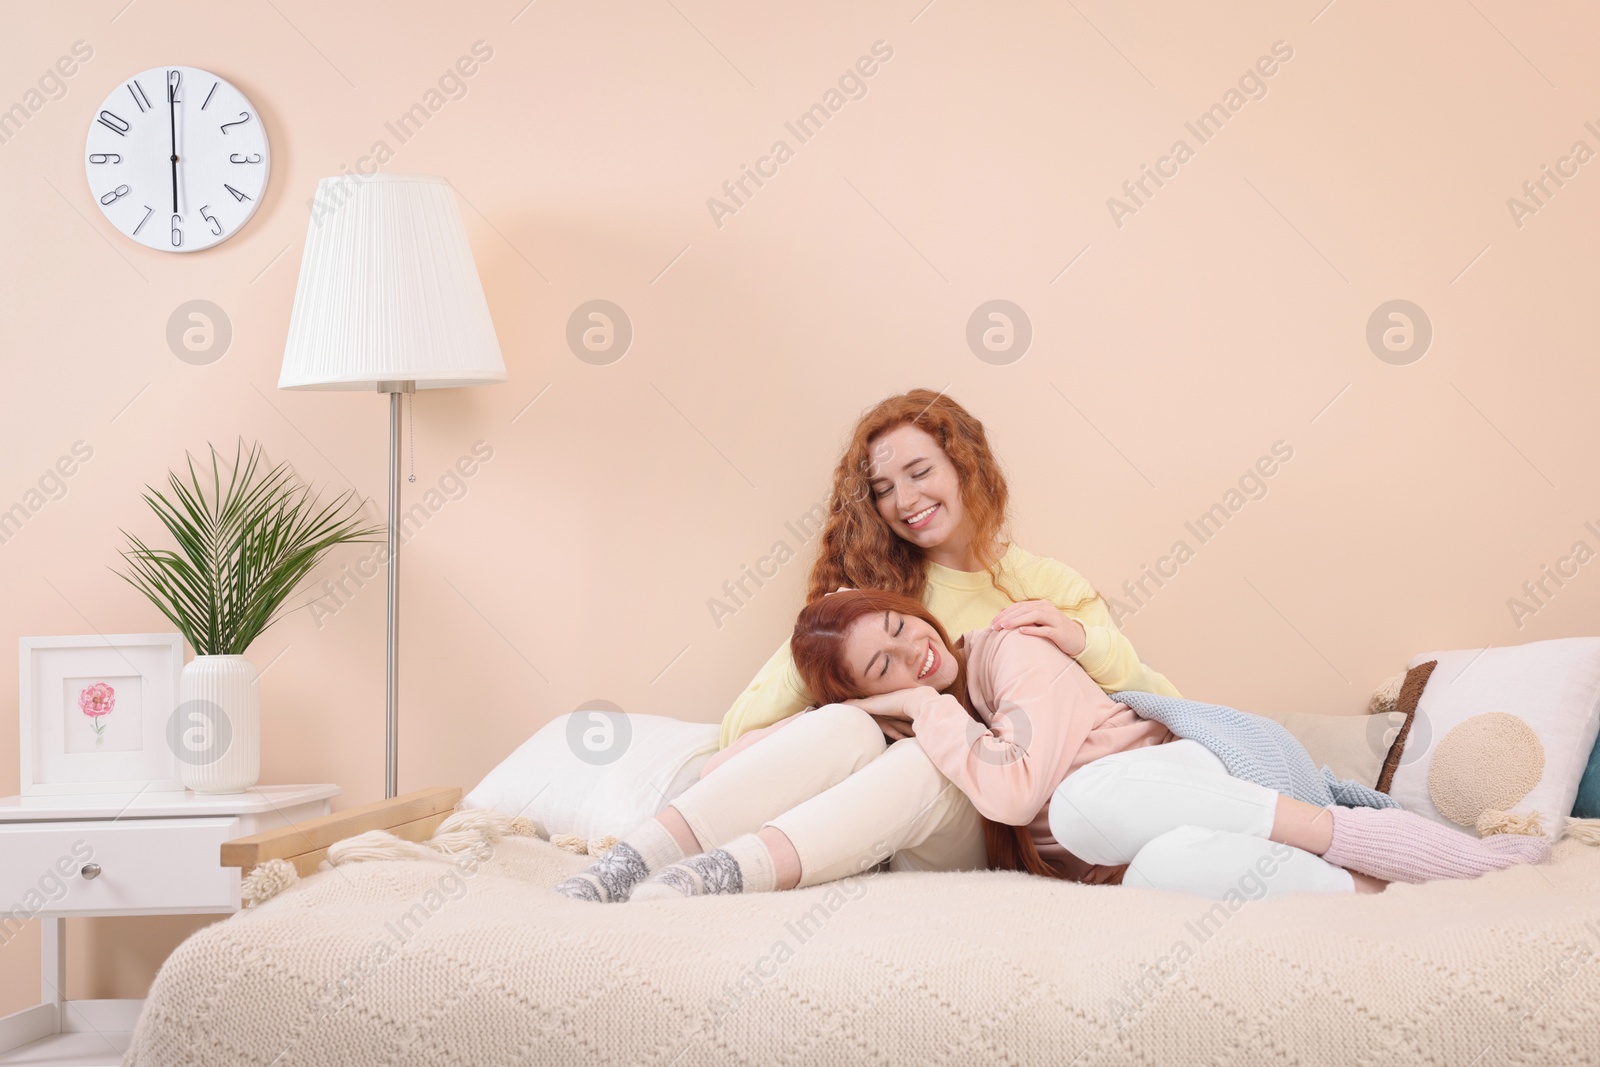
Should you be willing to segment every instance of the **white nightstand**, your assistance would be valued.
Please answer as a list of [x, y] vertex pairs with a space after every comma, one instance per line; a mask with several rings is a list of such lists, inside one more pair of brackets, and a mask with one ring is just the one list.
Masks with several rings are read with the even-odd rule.
[[42, 920], [41, 1004], [0, 1018], [0, 1064], [120, 1065], [143, 1000], [65, 1000], [65, 919], [70, 917], [229, 913], [240, 909], [240, 870], [220, 866], [220, 847], [224, 841], [325, 815], [340, 789], [332, 785], [259, 786], [238, 794], [153, 793], [0, 798], [0, 943], [10, 939], [28, 919]]

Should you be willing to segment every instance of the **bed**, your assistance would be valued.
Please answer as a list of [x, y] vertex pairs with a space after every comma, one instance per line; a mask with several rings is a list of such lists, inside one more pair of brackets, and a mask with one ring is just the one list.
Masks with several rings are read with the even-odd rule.
[[126, 1062], [133, 1065], [512, 1064], [1058, 1064], [1559, 1064], [1600, 1062], [1600, 849], [1564, 838], [1547, 866], [1511, 868], [1470, 881], [1391, 886], [1378, 896], [1297, 896], [1226, 904], [1131, 887], [1065, 884], [1012, 872], [868, 872], [839, 882], [785, 893], [602, 905], [559, 898], [549, 887], [591, 861], [536, 836], [484, 836], [469, 865], [441, 858], [371, 859], [315, 870], [330, 841], [383, 826], [417, 842], [433, 834], [459, 790], [433, 790], [335, 815], [268, 844], [245, 839], [231, 857], [246, 867], [280, 856], [305, 875], [262, 903], [194, 934], [170, 956], [152, 986]]

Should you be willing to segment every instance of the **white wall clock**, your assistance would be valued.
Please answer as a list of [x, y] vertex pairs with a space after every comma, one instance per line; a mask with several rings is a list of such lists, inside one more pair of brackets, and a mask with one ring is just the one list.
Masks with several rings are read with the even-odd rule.
[[104, 214], [118, 230], [152, 249], [190, 253], [210, 247], [236, 234], [257, 210], [266, 188], [270, 166], [267, 138], [258, 110], [237, 88], [218, 76], [193, 67], [173, 66], [144, 70], [113, 90], [92, 118], [86, 142], [86, 169], [89, 188]]

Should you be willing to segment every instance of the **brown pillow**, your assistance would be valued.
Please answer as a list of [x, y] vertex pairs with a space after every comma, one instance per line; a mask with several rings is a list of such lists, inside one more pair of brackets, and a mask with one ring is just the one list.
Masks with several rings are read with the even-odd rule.
[[1430, 660], [1408, 669], [1394, 709], [1405, 716], [1404, 722], [1389, 749], [1375, 788], [1381, 792], [1388, 793], [1402, 758], [1405, 746], [1413, 724], [1417, 706], [1427, 682], [1437, 665], [1437, 660]]

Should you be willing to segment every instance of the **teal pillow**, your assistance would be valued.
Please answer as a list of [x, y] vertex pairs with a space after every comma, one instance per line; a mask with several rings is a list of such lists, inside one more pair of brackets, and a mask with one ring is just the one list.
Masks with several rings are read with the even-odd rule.
[[1600, 818], [1600, 743], [1597, 744], [1590, 754], [1586, 770], [1581, 780], [1571, 815], [1578, 818]]

